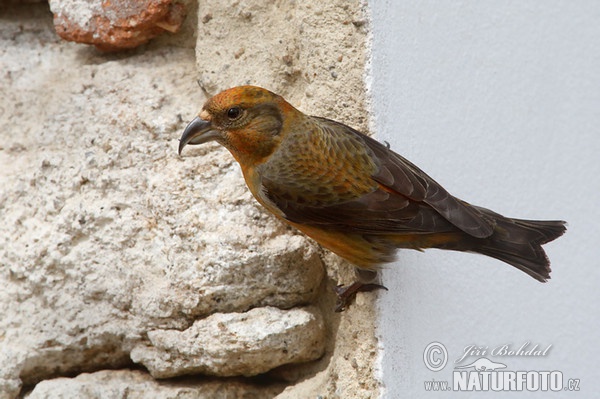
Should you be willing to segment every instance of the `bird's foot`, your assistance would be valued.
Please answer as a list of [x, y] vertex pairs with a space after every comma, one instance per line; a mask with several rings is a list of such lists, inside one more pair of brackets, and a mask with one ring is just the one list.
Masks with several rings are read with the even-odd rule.
[[372, 291], [378, 289], [383, 289], [387, 291], [386, 287], [380, 284], [370, 283], [365, 283], [357, 281], [347, 286], [339, 285], [334, 288], [334, 290], [338, 298], [335, 309], [336, 312], [341, 312], [345, 310], [350, 303], [355, 297], [358, 292], [365, 292]]

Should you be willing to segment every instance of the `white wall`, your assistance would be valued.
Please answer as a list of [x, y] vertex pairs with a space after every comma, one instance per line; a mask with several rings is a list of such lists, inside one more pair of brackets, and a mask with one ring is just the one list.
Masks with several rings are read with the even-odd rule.
[[[432, 250], [422, 253], [406, 250], [400, 252], [399, 260], [384, 271], [383, 278], [389, 290], [380, 296], [384, 381], [388, 398], [457, 397], [454, 393], [425, 392], [424, 380], [451, 380], [454, 362], [469, 344], [485, 345], [490, 349], [503, 344], [519, 345], [528, 341], [542, 346], [553, 345], [546, 358], [502, 358], [508, 370], [560, 370], [566, 378], [579, 378], [582, 392], [557, 395], [593, 398], [600, 392], [597, 363], [600, 358], [600, 275], [600, 194], [600, 1], [413, 1], [371, 0], [373, 23], [372, 91], [377, 139], [389, 141], [393, 149], [414, 162], [459, 198], [513, 217], [536, 219], [565, 219], [570, 225], [566, 235], [545, 247], [552, 262], [552, 281], [543, 285], [504, 263], [477, 255]], [[434, 340], [444, 344], [449, 354], [447, 367], [436, 373], [424, 367], [423, 349]], [[527, 392], [519, 394], [499, 393], [491, 396], [532, 397]], [[480, 393], [460, 393], [461, 398], [482, 397]], [[502, 361], [500, 357], [487, 356], [490, 360]]]

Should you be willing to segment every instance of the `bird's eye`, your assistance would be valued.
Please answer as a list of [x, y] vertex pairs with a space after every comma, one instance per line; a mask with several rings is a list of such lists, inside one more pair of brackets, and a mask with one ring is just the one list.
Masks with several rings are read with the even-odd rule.
[[241, 111], [239, 107], [232, 107], [227, 110], [227, 117], [232, 120], [234, 120], [238, 118], [241, 114]]

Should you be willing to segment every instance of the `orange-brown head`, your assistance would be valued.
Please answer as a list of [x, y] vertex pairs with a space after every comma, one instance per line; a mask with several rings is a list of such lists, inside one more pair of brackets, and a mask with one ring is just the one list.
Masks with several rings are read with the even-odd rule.
[[205, 143], [209, 141], [216, 141], [228, 149], [240, 164], [244, 167], [253, 167], [263, 162], [277, 147], [281, 140], [280, 134], [284, 125], [284, 116], [298, 112], [280, 96], [265, 89], [253, 86], [239, 86], [224, 91], [214, 96], [205, 103], [199, 115], [186, 128], [180, 140], [179, 154], [187, 144], [195, 145]]

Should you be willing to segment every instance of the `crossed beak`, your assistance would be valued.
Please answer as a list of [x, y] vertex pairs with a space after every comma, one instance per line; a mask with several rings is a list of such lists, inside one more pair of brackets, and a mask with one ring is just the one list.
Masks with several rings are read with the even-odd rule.
[[214, 129], [210, 121], [203, 120], [199, 117], [195, 117], [186, 127], [180, 139], [180, 142], [178, 150], [178, 154], [180, 155], [184, 147], [189, 144], [192, 145], [197, 145], [216, 140], [221, 137], [219, 130]]

